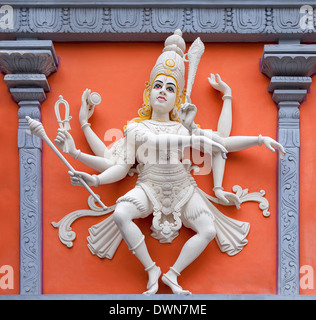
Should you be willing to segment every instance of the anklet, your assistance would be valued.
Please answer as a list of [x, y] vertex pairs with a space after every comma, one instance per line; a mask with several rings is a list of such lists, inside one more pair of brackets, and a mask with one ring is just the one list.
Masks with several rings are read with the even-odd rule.
[[90, 126], [91, 126], [91, 124], [87, 122], [85, 123], [81, 126], [81, 130], [83, 130], [85, 127]]
[[153, 268], [155, 267], [156, 263], [157, 262], [153, 262], [153, 264], [143, 270], [148, 271], [149, 271]]
[[178, 276], [182, 275], [173, 267], [170, 267], [170, 271], [171, 270]]

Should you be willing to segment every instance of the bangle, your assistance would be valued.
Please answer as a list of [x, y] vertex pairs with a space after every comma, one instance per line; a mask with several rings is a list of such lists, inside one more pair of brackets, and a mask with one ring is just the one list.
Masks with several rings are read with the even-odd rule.
[[233, 100], [233, 97], [230, 95], [224, 95], [222, 98], [222, 100], [224, 100], [228, 99]]
[[258, 145], [261, 146], [263, 142], [263, 138], [261, 134], [258, 136]]
[[90, 126], [91, 126], [91, 124], [87, 122], [85, 123], [81, 126], [81, 130], [83, 130], [85, 127]]
[[80, 149], [79, 149], [77, 150], [76, 151], [76, 152], [74, 156], [73, 156], [76, 161], [79, 157], [81, 153]]
[[94, 175], [91, 176], [95, 178], [96, 178], [96, 185], [93, 186], [98, 187], [100, 184], [100, 180], [98, 176], [94, 174]]
[[191, 130], [194, 130], [198, 128], [198, 127], [194, 122], [191, 127]]
[[217, 189], [224, 190], [224, 188], [219, 186], [217, 186], [213, 188], [214, 193]]

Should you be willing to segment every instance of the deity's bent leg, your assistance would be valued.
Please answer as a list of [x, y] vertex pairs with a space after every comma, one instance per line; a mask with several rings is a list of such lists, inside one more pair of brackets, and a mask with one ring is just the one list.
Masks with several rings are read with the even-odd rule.
[[206, 247], [216, 236], [216, 232], [212, 216], [205, 213], [203, 213], [194, 219], [189, 219], [185, 225], [198, 233], [189, 239], [184, 245], [178, 258], [175, 263], [166, 274], [162, 277], [162, 281], [172, 289], [173, 293], [180, 294], [190, 294], [190, 291], [184, 290], [178, 285], [177, 278], [184, 269], [188, 266], [203, 252]]
[[113, 214], [114, 220], [120, 230], [123, 237], [129, 248], [136, 256], [142, 264], [148, 273], [149, 280], [147, 286], [148, 291], [144, 292], [146, 294], [155, 294], [158, 289], [158, 280], [161, 274], [160, 268], [155, 265], [149, 254], [144, 239], [145, 238], [141, 231], [133, 221], [133, 219], [146, 217], [152, 213], [152, 206], [143, 190], [139, 188], [135, 188], [119, 199], [115, 212]]

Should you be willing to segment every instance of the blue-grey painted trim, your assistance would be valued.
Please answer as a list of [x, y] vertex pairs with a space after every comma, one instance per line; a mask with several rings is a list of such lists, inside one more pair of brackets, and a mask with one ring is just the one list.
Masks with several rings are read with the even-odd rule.
[[304, 100], [312, 81], [311, 77], [316, 71], [316, 45], [310, 45], [292, 44], [284, 42], [277, 45], [265, 45], [261, 66], [261, 71], [271, 79], [269, 91], [273, 93], [272, 97], [278, 106], [278, 140], [285, 148], [287, 153], [284, 160], [279, 160], [278, 173], [278, 294], [283, 295], [299, 295], [299, 271], [300, 267], [299, 250], [299, 219], [300, 209], [299, 196], [300, 184], [299, 179], [300, 157], [300, 105]]
[[179, 28], [184, 32], [185, 41], [193, 41], [198, 33], [204, 42], [276, 42], [280, 39], [297, 39], [309, 43], [316, 41], [315, 10], [313, 28], [302, 29], [300, 21], [304, 14], [300, 12], [300, 7], [276, 7], [271, 5], [259, 6], [257, 2], [252, 6], [241, 7], [231, 6], [218, 6], [203, 8], [196, 5], [183, 7], [179, 6], [175, 7], [133, 7], [121, 6], [115, 7], [91, 5], [80, 7], [68, 6], [66, 1], [63, 5], [46, 7], [39, 5], [31, 7], [23, 6], [13, 6], [13, 29], [0, 29], [0, 40], [35, 37], [40, 39], [59, 41], [164, 41], [166, 35]]
[[22, 295], [27, 294], [38, 294], [42, 293], [42, 163], [41, 158], [42, 154], [42, 144], [40, 139], [36, 137], [27, 135], [25, 131], [28, 127], [25, 117], [29, 116], [40, 121], [40, 102], [35, 101], [19, 101], [19, 119], [18, 140], [20, 171], [20, 292]]
[[299, 188], [300, 146], [299, 111], [300, 103], [291, 101], [292, 102], [279, 102], [279, 119], [278, 132], [279, 142], [283, 144], [287, 153], [284, 160], [279, 160], [278, 185], [278, 194], [279, 199], [278, 206], [278, 255], [279, 259], [278, 278], [278, 293], [282, 295], [290, 294], [291, 295], [299, 294], [299, 281], [300, 277], [299, 272], [300, 267], [299, 256], [299, 216], [300, 212], [299, 207]]
[[73, 6], [94, 7], [98, 6], [107, 7], [202, 7], [206, 8], [221, 7], [264, 7], [268, 6], [277, 7], [296, 7], [304, 5], [315, 5], [314, 0], [100, 0], [96, 1], [78, 0], [69, 0], [65, 1], [61, 0], [44, 0], [38, 1], [12, 0], [8, 0], [4, 3], [11, 5], [20, 6], [46, 7], [47, 6], [51, 7], [58, 6]]
[[18, 138], [19, 159], [20, 171], [20, 291], [21, 295], [38, 295], [42, 293], [42, 276], [43, 272], [42, 267], [42, 140], [33, 135], [30, 136], [25, 133], [28, 126], [25, 116], [41, 121], [41, 104], [46, 98], [45, 91], [49, 90], [48, 83], [46, 77], [57, 70], [57, 58], [51, 41], [29, 40], [22, 41], [0, 41], [0, 71], [6, 74], [4, 80], [8, 86], [12, 96], [19, 106], [18, 117], [19, 115]]

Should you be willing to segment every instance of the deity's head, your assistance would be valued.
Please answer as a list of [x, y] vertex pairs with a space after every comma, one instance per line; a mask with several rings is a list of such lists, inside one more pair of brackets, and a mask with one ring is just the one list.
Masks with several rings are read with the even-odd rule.
[[152, 97], [157, 91], [159, 85], [166, 86], [167, 93], [173, 93], [170, 91], [174, 90], [173, 94], [174, 98], [172, 102], [172, 106], [170, 108], [170, 120], [179, 120], [177, 112], [180, 108], [181, 104], [184, 103], [185, 95], [184, 91], [185, 81], [185, 56], [184, 54], [186, 47], [185, 41], [182, 37], [182, 33], [179, 29], [174, 32], [174, 34], [168, 37], [165, 42], [162, 54], [158, 57], [157, 61], [150, 74], [150, 81], [146, 83], [146, 88], [144, 92], [144, 102], [143, 106], [139, 111], [140, 118], [133, 120], [137, 122], [151, 118], [152, 110], [156, 101], [159, 108], [159, 103]]
[[151, 72], [150, 79], [151, 85], [155, 79], [159, 75], [164, 75], [169, 76], [174, 78], [177, 83], [180, 95], [183, 91], [185, 83], [185, 75], [184, 54], [186, 47], [185, 41], [182, 37], [182, 33], [179, 29], [174, 32], [175, 33], [166, 39], [164, 48], [162, 53], [159, 57], [154, 67]]

